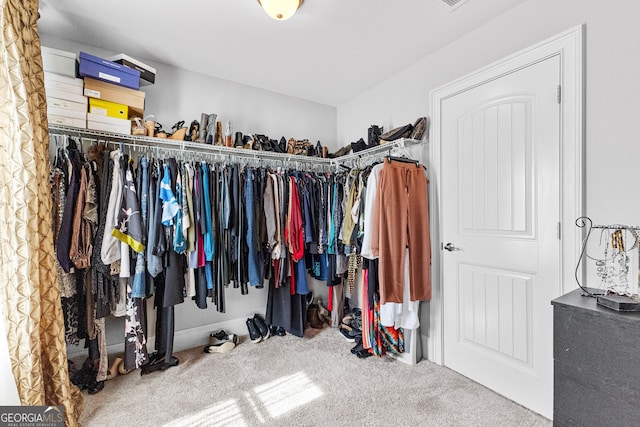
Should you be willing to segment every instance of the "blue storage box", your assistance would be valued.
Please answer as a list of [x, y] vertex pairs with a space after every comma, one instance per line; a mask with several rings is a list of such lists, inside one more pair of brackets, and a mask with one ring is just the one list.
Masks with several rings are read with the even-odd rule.
[[86, 76], [129, 88], [139, 90], [140, 71], [128, 67], [111, 61], [88, 54], [84, 52], [79, 52], [79, 73], [82, 78]]

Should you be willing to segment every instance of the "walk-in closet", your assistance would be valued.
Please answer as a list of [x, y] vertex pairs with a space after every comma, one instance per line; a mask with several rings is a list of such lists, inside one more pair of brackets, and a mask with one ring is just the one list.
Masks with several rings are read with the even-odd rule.
[[638, 265], [640, 203], [632, 190], [637, 179], [634, 113], [640, 110], [637, 47], [640, 7], [636, 0], [410, 0], [389, 4], [364, 0], [155, 1], [0, 0], [0, 383], [0, 425], [240, 425], [460, 425], [627, 425], [640, 414], [633, 398], [637, 393], [628, 328], [640, 317]]

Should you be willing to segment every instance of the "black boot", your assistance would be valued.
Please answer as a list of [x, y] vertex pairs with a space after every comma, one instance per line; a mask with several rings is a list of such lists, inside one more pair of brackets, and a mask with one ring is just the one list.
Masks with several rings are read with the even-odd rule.
[[187, 134], [185, 135], [184, 140], [187, 141], [195, 142], [199, 136], [199, 130], [200, 124], [198, 120], [193, 120], [190, 125]]
[[379, 145], [379, 138], [382, 133], [383, 133], [383, 128], [376, 125], [371, 125], [368, 130], [368, 145], [371, 147]]
[[351, 143], [351, 146], [354, 153], [364, 150], [368, 147], [363, 138], [360, 138], [357, 142], [353, 143]]
[[235, 134], [234, 147], [237, 148], [243, 148], [244, 144], [243, 141], [243, 136], [242, 132], [236, 132]]

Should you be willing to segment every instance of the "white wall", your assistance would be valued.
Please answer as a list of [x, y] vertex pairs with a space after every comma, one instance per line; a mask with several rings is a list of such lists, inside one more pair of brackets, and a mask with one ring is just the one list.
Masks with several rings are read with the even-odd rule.
[[[429, 91], [482, 67], [579, 24], [586, 24], [586, 110], [586, 213], [598, 224], [609, 223], [640, 224], [640, 201], [635, 186], [640, 180], [637, 163], [640, 158], [637, 123], [640, 110], [640, 2], [636, 0], [529, 0], [449, 45], [350, 101], [338, 106], [338, 141], [352, 141], [365, 134], [369, 124], [381, 124], [387, 129], [413, 122], [419, 116], [429, 114]], [[424, 335], [428, 322], [428, 304], [423, 304], [422, 321]], [[394, 52], [387, 52], [383, 57], [392, 57]]]
[[[320, 140], [323, 145], [336, 146], [336, 107], [329, 106], [201, 74], [161, 64], [142, 58], [137, 58], [157, 69], [155, 85], [141, 86], [141, 90], [145, 92], [145, 114], [153, 114], [167, 132], [178, 120], [184, 120], [187, 127], [193, 119], [200, 120], [201, 113], [216, 113], [220, 122], [231, 120], [236, 132], [265, 134], [275, 139], [285, 138], [308, 139], [313, 142]], [[41, 34], [41, 44], [45, 46], [75, 52], [82, 51], [102, 57], [107, 57], [119, 53], [81, 44], [47, 34]]]
[[[235, 131], [265, 134], [275, 139], [294, 137], [298, 139], [308, 139], [314, 142], [320, 140], [323, 145], [336, 146], [336, 108], [188, 71], [138, 58], [157, 69], [156, 85], [140, 87], [145, 93], [145, 114], [154, 114], [167, 131], [177, 120], [184, 120], [187, 126], [194, 119], [199, 120], [201, 112], [216, 113], [221, 121], [232, 120]], [[249, 295], [241, 295], [239, 289], [226, 289], [226, 314], [217, 313], [213, 304], [208, 301], [209, 307], [204, 310], [198, 309], [194, 302], [189, 299], [176, 307], [176, 335], [190, 331], [189, 337], [199, 336], [203, 343], [209, 339], [206, 325], [211, 325], [210, 330], [219, 325], [233, 329], [226, 331], [241, 334], [247, 333], [244, 323], [238, 321], [259, 312], [265, 314], [267, 289], [249, 288]], [[43, 46], [74, 52], [82, 51], [103, 57], [107, 57], [119, 53], [77, 43], [47, 34], [40, 34]], [[109, 317], [107, 321], [107, 344], [116, 348], [123, 342], [124, 330], [124, 319]], [[310, 285], [315, 294], [327, 299], [327, 286], [310, 278]], [[148, 306], [149, 319], [149, 336], [155, 336], [155, 312], [150, 298]], [[176, 351], [197, 344], [190, 338], [176, 341]], [[80, 347], [69, 349], [72, 354], [86, 352]]]
[[338, 106], [338, 142], [355, 140], [361, 136], [365, 136], [367, 127], [373, 123], [384, 125], [386, 129], [412, 122], [419, 116], [429, 113], [429, 94], [431, 90], [499, 59], [579, 24], [586, 24], [586, 186], [587, 212], [597, 223], [618, 222], [640, 225], [640, 198], [633, 196], [633, 183], [638, 182], [637, 161], [640, 156], [637, 125], [640, 107], [640, 6], [638, 0], [618, 0], [605, 2], [598, 0], [529, 0], [473, 32], [433, 54], [424, 58], [408, 69], [344, 104]]

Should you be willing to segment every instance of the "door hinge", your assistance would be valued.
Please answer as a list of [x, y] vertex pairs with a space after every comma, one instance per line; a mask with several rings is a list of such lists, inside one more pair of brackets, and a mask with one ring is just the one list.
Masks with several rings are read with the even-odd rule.
[[561, 85], [558, 85], [557, 88], [557, 103], [560, 104], [561, 102]]
[[561, 234], [561, 222], [558, 222], [557, 225], [557, 234], [558, 240], [561, 240], [562, 235]]

